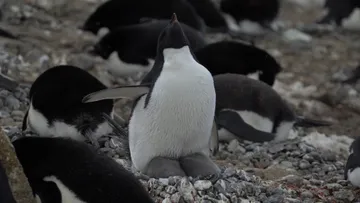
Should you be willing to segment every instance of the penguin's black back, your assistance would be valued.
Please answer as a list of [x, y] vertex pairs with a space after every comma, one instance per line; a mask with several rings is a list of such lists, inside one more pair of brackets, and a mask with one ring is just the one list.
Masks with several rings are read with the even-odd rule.
[[222, 11], [232, 16], [235, 20], [239, 21], [244, 20], [250, 20], [262, 24], [273, 21], [277, 17], [279, 10], [279, 0], [221, 0], [220, 7]]
[[226, 41], [223, 41], [211, 44], [210, 44], [194, 52], [198, 61], [209, 70], [212, 75], [216, 75], [220, 74], [229, 73], [241, 74], [246, 75], [257, 71], [261, 71], [259, 79], [264, 82], [271, 86], [273, 85], [275, 80], [276, 76], [282, 69], [278, 62], [269, 54], [265, 51], [261, 49], [255, 47], [251, 45], [247, 45], [239, 42]]
[[201, 21], [194, 8], [185, 0], [114, 0], [110, 0], [99, 6], [96, 10], [86, 21], [83, 29], [90, 31], [96, 34], [101, 27], [106, 27], [112, 30], [118, 27], [139, 23], [142, 18], [165, 19], [170, 18], [173, 13], [176, 13], [183, 22], [188, 25], [198, 30], [202, 30], [203, 25]]
[[58, 119], [68, 123], [79, 125], [89, 124], [92, 122], [103, 122], [104, 120], [101, 114], [103, 112], [110, 114], [113, 107], [113, 100], [105, 100], [86, 104], [82, 103], [82, 99], [85, 95], [107, 88], [99, 80], [86, 71], [76, 67], [68, 65], [59, 65], [61, 66], [56, 66], [47, 70], [37, 78], [31, 87], [29, 97], [35, 109], [40, 112], [51, 122]]
[[204, 21], [207, 26], [211, 28], [220, 28], [224, 30], [224, 31], [227, 30], [227, 24], [223, 16], [220, 12], [219, 10], [211, 0], [188, 0], [189, 3], [194, 7], [196, 11], [199, 15]]
[[9, 181], [4, 168], [1, 162], [0, 163], [0, 202], [3, 203], [16, 203], [16, 202], [13, 196], [12, 192], [10, 188]]
[[[119, 28], [115, 31], [110, 32], [101, 39], [94, 47], [94, 52], [99, 55], [105, 59], [107, 59], [113, 51], [117, 51], [119, 58], [123, 61], [129, 63], [134, 63], [144, 65], [148, 65], [147, 59], [150, 58], [154, 59], [156, 55], [157, 47], [157, 41], [160, 34], [164, 28], [168, 25], [169, 21], [167, 20], [156, 20], [148, 22], [140, 24], [123, 27]], [[189, 40], [191, 48], [196, 49], [201, 48], [205, 46], [205, 42], [204, 38], [202, 34], [196, 30], [184, 24], [181, 24], [185, 34]]]
[[360, 6], [360, 2], [357, 0], [340, 0], [342, 1], [336, 0], [327, 0], [325, 4], [325, 8], [329, 9], [329, 10], [328, 14], [318, 23], [329, 23], [333, 20], [335, 21], [337, 25], [341, 25], [343, 19], [349, 17], [355, 8]]
[[214, 80], [216, 95], [216, 112], [220, 111], [223, 109], [229, 109], [237, 111], [250, 111], [258, 114], [273, 121], [275, 125], [273, 129], [275, 130], [280, 121], [295, 121], [295, 115], [288, 105], [271, 87], [264, 83], [238, 74], [223, 74], [214, 76]]
[[111, 158], [97, 152], [90, 146], [84, 143], [69, 139], [63, 138], [29, 137], [25, 137], [13, 142], [18, 157], [24, 169], [24, 171], [35, 193], [41, 193], [44, 188], [31, 184], [42, 182], [43, 178], [49, 176], [54, 176], [58, 179], [68, 188], [76, 194], [79, 198], [88, 203], [104, 203], [133, 202], [152, 203], [150, 196], [136, 177]]

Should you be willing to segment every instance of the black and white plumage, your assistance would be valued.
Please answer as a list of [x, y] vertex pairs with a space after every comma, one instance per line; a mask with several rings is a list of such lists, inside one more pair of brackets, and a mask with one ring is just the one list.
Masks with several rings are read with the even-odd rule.
[[33, 190], [34, 196], [43, 203], [104, 203], [135, 202], [152, 203], [153, 201], [142, 185], [132, 173], [128, 171], [113, 159], [104, 154], [100, 154], [88, 144], [67, 138], [29, 137], [24, 137], [13, 142], [14, 147], [18, 158]]
[[357, 137], [353, 142], [349, 148], [350, 154], [347, 160], [344, 171], [344, 179], [350, 181], [351, 184], [357, 187], [360, 187], [360, 137]]
[[118, 27], [141, 23], [141, 19], [147, 18], [156, 19], [168, 19], [175, 11], [182, 20], [180, 21], [200, 31], [204, 31], [204, 26], [195, 10], [187, 0], [135, 0], [129, 1], [109, 0], [98, 7], [89, 17], [86, 21], [82, 29], [97, 34], [100, 28], [107, 27], [111, 32]]
[[228, 23], [230, 22], [229, 16], [231, 20], [238, 24], [244, 21], [249, 21], [268, 28], [273, 21], [275, 20], [278, 15], [280, 7], [279, 0], [221, 0], [220, 7], [221, 11], [227, 15]]
[[10, 187], [9, 180], [7, 176], [4, 168], [1, 162], [0, 163], [0, 202], [3, 203], [16, 203], [16, 202], [13, 195]]
[[328, 8], [328, 13], [317, 23], [322, 24], [328, 24], [334, 22], [335, 22], [337, 26], [341, 26], [343, 22], [343, 20], [349, 17], [353, 12], [356, 8], [360, 8], [360, 1], [358, 0], [340, 0], [342, 1], [336, 0], [326, 0], [325, 6], [324, 6], [327, 10]]
[[23, 120], [23, 130], [30, 129], [41, 136], [62, 137], [70, 137], [77, 140], [84, 141], [88, 139], [94, 142], [101, 136], [112, 132], [112, 129], [102, 116], [103, 111], [112, 116], [113, 105], [113, 101], [102, 101], [86, 104], [82, 103], [82, 98], [86, 95], [92, 92], [107, 88], [99, 80], [86, 71], [76, 67], [67, 65], [60, 65], [47, 70], [38, 77], [32, 85], [29, 94], [30, 106]]
[[287, 139], [289, 132], [294, 126], [305, 127], [326, 126], [331, 124], [329, 122], [313, 120], [297, 116], [287, 103], [280, 96], [272, 87], [260, 81], [252, 79], [242, 75], [234, 74], [223, 74], [214, 76], [214, 80], [217, 98], [216, 101], [216, 116], [219, 132], [219, 136], [220, 140], [227, 140], [236, 138], [259, 142], [270, 141], [272, 140], [279, 141]]
[[207, 155], [212, 136], [217, 137], [216, 125], [214, 125], [215, 101], [215, 92], [213, 79], [208, 70], [197, 62], [191, 49], [188, 41], [174, 13], [172, 20], [159, 36], [157, 52], [154, 66], [139, 86], [113, 88], [93, 93], [84, 98], [84, 102], [92, 102], [105, 99], [113, 99], [123, 97], [132, 97], [136, 99], [129, 123], [129, 141], [131, 158], [134, 168], [152, 177], [187, 176], [196, 177], [217, 174], [221, 171]]
[[[109, 59], [110, 67], [119, 75], [128, 75], [126, 76], [134, 75], [140, 72], [144, 72], [147, 73], [152, 68], [157, 50], [157, 40], [164, 27], [168, 24], [168, 20], [154, 20], [139, 24], [122, 27], [110, 32], [103, 37], [101, 39], [90, 52], [95, 55], [99, 55], [104, 59]], [[183, 30], [189, 41], [191, 49], [198, 49], [204, 47], [206, 43], [202, 34], [196, 30], [184, 24], [181, 24]], [[116, 66], [112, 68], [111, 64], [118, 59], [120, 67]], [[114, 51], [118, 57], [116, 58]]]
[[230, 73], [247, 75], [252, 74], [258, 74], [258, 79], [266, 83], [271, 86], [273, 85], [277, 75], [282, 69], [278, 62], [269, 54], [266, 51], [251, 45], [233, 41], [223, 41], [210, 44], [194, 52], [198, 61], [201, 64], [209, 70], [213, 76], [226, 73]]

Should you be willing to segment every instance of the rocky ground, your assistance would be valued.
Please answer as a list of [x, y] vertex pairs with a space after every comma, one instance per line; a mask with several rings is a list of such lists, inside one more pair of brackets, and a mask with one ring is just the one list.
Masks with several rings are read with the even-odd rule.
[[[348, 147], [354, 137], [360, 133], [360, 122], [359, 118], [360, 108], [359, 98], [360, 84], [344, 85], [334, 81], [335, 76], [357, 67], [360, 56], [359, 31], [336, 30], [308, 33], [309, 39], [299, 40], [289, 40], [281, 33], [271, 33], [262, 38], [256, 40], [256, 45], [269, 51], [280, 63], [285, 70], [278, 75], [278, 80], [274, 88], [293, 105], [298, 113], [309, 117], [325, 119], [335, 123], [331, 127], [315, 129], [295, 130], [291, 132], [292, 139], [282, 143], [257, 144], [246, 142], [240, 143], [235, 140], [228, 144], [222, 144], [219, 154], [214, 158], [222, 168], [223, 172], [219, 180], [214, 182], [176, 177], [165, 179], [149, 179], [144, 176], [138, 175], [153, 197], [160, 202], [269, 202], [355, 202], [360, 200], [356, 189], [343, 180], [343, 170], [347, 155]], [[100, 2], [95, 0], [25, 0], [12, 0], [4, 2], [0, 0], [0, 4], [3, 15], [0, 25], [20, 38], [15, 40], [0, 38], [0, 65], [2, 73], [15, 79], [19, 85], [15, 90], [0, 89], [0, 124], [12, 139], [21, 136], [20, 129], [23, 116], [29, 102], [27, 98], [30, 85], [40, 73], [52, 66], [65, 63], [78, 66], [92, 73], [108, 86], [125, 83], [124, 79], [115, 77], [107, 71], [103, 60], [89, 56], [85, 52], [97, 41], [96, 37], [77, 29]], [[319, 10], [303, 9], [286, 3], [281, 12], [280, 19], [285, 28], [294, 27], [310, 24], [319, 17]], [[128, 165], [124, 157], [120, 141], [115, 135], [104, 138], [102, 150], [126, 166]], [[128, 113], [127, 101], [121, 101], [117, 104], [119, 113], [123, 115]], [[228, 36], [216, 35], [208, 35], [208, 41], [215, 41]]]

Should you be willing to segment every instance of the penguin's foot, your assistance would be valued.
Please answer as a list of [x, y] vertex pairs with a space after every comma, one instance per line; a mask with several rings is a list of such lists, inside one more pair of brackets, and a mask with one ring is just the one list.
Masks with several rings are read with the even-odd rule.
[[167, 178], [173, 176], [186, 176], [185, 172], [182, 169], [180, 164], [178, 160], [162, 157], [154, 157], [148, 164], [144, 171], [144, 174], [148, 175], [149, 177], [156, 178]]
[[180, 164], [182, 168], [185, 172], [187, 176], [190, 176], [195, 178], [198, 177], [204, 177], [219, 176], [221, 170], [220, 169], [209, 157], [202, 153], [197, 153], [182, 157], [179, 160]]

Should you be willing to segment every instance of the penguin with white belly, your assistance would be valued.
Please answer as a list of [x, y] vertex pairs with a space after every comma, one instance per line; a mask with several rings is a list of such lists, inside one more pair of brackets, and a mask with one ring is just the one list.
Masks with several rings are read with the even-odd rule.
[[197, 62], [192, 51], [189, 47], [189, 43], [174, 13], [171, 20], [158, 39], [158, 48], [154, 66], [144, 79], [140, 86], [133, 86], [113, 88], [92, 93], [84, 98], [83, 102], [87, 103], [107, 99], [112, 99], [129, 97], [136, 98], [129, 124], [129, 141], [131, 158], [134, 168], [151, 177], [188, 176], [196, 177], [218, 175], [220, 171], [219, 167], [209, 158], [208, 153], [210, 140], [218, 135], [214, 121], [216, 97], [213, 78], [208, 70]]
[[24, 170], [24, 172], [29, 181], [30, 185], [37, 200], [42, 203], [110, 203], [129, 202], [154, 203], [154, 202], [141, 183], [131, 172], [127, 170], [114, 160], [106, 155], [100, 153], [86, 143], [63, 137], [59, 138], [39, 137], [23, 137], [13, 142], [16, 154]]
[[351, 184], [357, 187], [360, 187], [360, 137], [357, 137], [353, 142], [349, 148], [350, 154], [347, 160], [344, 171], [344, 179], [350, 181]]
[[61, 137], [70, 137], [76, 140], [83, 141], [88, 140], [97, 146], [97, 139], [102, 136], [111, 133], [112, 129], [104, 119], [101, 113], [104, 112], [113, 116], [113, 101], [101, 101], [88, 104], [82, 103], [82, 98], [88, 94], [95, 91], [101, 90], [107, 88], [99, 80], [86, 71], [74, 66], [66, 65], [60, 65], [47, 70], [38, 77], [32, 85], [29, 94], [30, 106], [23, 120], [23, 131], [29, 127], [32, 131], [42, 136]]
[[305, 127], [329, 126], [331, 123], [326, 121], [314, 120], [297, 116], [289, 106], [272, 87], [261, 81], [255, 80], [239, 74], [223, 74], [214, 76], [214, 81], [216, 92], [216, 119], [219, 131], [219, 140], [228, 141], [236, 138], [258, 142], [264, 142], [273, 140], [280, 141], [287, 139], [290, 131], [294, 126]]

